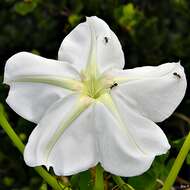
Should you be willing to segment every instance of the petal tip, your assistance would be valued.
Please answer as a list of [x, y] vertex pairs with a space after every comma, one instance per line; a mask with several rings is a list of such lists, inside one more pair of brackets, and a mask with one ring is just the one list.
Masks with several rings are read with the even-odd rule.
[[11, 56], [7, 61], [8, 62], [6, 63], [11, 62], [15, 59], [25, 56], [31, 54], [31, 53], [24, 51], [20, 51], [22, 52], [19, 52]]
[[88, 21], [92, 20], [96, 19], [96, 20], [100, 19], [101, 20], [99, 17], [95, 16], [86, 16], [86, 19], [87, 21], [90, 20]]

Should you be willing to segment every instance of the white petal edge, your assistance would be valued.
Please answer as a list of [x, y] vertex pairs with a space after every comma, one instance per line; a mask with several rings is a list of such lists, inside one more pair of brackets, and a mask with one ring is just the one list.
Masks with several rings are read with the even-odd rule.
[[130, 106], [126, 101], [121, 98], [117, 96], [112, 96], [114, 104], [120, 116], [122, 121], [125, 125], [126, 129], [138, 146], [145, 154], [154, 155], [158, 155], [165, 154], [170, 148], [170, 146], [166, 136], [160, 127], [154, 123], [154, 122], [147, 118], [141, 115], [132, 108]]
[[10, 90], [6, 101], [11, 108], [17, 113], [26, 119], [33, 122], [38, 123], [41, 118], [46, 110], [55, 102], [59, 99], [64, 97], [71, 93], [69, 90], [61, 88], [61, 87], [48, 84], [39, 83], [23, 82], [16, 82], [16, 79], [21, 78], [27, 77], [44, 76], [53, 77], [58, 76], [75, 79], [79, 78], [77, 71], [68, 64], [44, 58], [30, 53], [25, 52], [21, 52], [12, 56], [7, 62], [5, 66], [4, 83], [10, 85]]
[[[167, 63], [159, 66], [149, 66], [126, 70], [120, 71], [122, 70], [114, 70], [107, 72], [107, 75], [112, 76], [117, 83], [118, 81], [118, 86], [114, 88], [111, 92], [112, 95], [116, 95], [123, 99], [125, 99], [131, 107], [141, 114], [155, 122], [160, 122], [164, 120], [170, 116], [175, 110], [182, 100], [185, 94], [187, 83], [186, 78], [183, 67], [178, 63]], [[176, 73], [180, 76], [176, 76], [175, 74]]]
[[58, 76], [66, 77], [74, 79], [80, 79], [80, 74], [69, 64], [68, 63], [45, 58], [28, 52], [19, 52], [8, 59], [5, 66], [4, 79], [4, 83], [9, 84], [16, 78], [18, 77], [27, 76], [41, 75]]
[[113, 174], [126, 177], [134, 176], [139, 175], [143, 173], [149, 169], [154, 159], [155, 155], [153, 154], [146, 154], [142, 153], [132, 141], [127, 133], [121, 129], [117, 121], [112, 114], [109, 109], [108, 109], [101, 103], [97, 103], [96, 110], [96, 126], [98, 133], [98, 137], [100, 153], [100, 162], [103, 168], [107, 171]]
[[73, 95], [65, 98], [59, 101], [52, 106], [47, 112], [36, 128], [35, 128], [30, 136], [24, 152], [24, 157], [26, 164], [33, 167], [35, 166], [44, 165], [48, 168], [52, 166], [56, 175], [64, 175], [64, 176], [76, 174], [77, 173], [88, 169], [96, 165], [99, 159], [98, 156], [96, 142], [96, 133], [95, 129], [93, 125], [94, 119], [94, 109], [93, 105], [90, 106], [79, 115], [64, 131], [56, 142], [48, 155], [48, 160], [46, 156], [48, 142], [50, 142], [53, 136], [56, 132], [62, 122], [67, 122], [70, 116], [78, 101], [79, 95]]
[[45, 113], [48, 108], [58, 100], [70, 94], [71, 94], [71, 92], [65, 89], [59, 87], [51, 86], [47, 84], [29, 83], [25, 84], [21, 83], [11, 83], [10, 88], [7, 99], [6, 100], [7, 104], [18, 114], [24, 118], [32, 122], [37, 123], [39, 122]]
[[[61, 45], [58, 54], [58, 60], [65, 61], [70, 63], [79, 71], [84, 70], [90, 62], [96, 62], [99, 67], [101, 72], [102, 72], [110, 68], [118, 68], [122, 69], [124, 66], [124, 55], [119, 41], [117, 37], [111, 30], [107, 24], [102, 20], [95, 16], [91, 16], [93, 17], [88, 17], [86, 22], [80, 24], [75, 28], [66, 36]], [[106, 43], [105, 36], [108, 40]]]

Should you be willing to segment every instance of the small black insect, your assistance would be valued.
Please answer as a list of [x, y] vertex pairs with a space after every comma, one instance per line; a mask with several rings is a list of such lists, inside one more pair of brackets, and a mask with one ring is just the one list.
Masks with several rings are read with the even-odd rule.
[[108, 37], [104, 37], [105, 43], [108, 43]]
[[180, 79], [182, 77], [177, 73], [175, 72], [172, 74]]
[[117, 85], [119, 84], [114, 82], [110, 87], [111, 90], [113, 87], [119, 86]]

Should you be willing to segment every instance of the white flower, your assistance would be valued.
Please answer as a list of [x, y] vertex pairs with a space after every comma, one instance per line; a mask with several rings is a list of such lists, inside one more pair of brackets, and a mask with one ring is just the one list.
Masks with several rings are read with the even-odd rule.
[[4, 83], [10, 85], [10, 89], [7, 102], [18, 114], [27, 119], [38, 124], [30, 136], [24, 152], [24, 158], [27, 165], [33, 166], [45, 165], [48, 169], [51, 165], [57, 175], [71, 175], [88, 169], [100, 162], [105, 170], [117, 175], [124, 176], [131, 176], [138, 175], [146, 171], [150, 166], [155, 156], [166, 153], [170, 146], [164, 133], [154, 122], [158, 122], [162, 121], [171, 115], [183, 98], [186, 88], [186, 80], [183, 68], [179, 63], [168, 63], [155, 67], [149, 66], [126, 70], [121, 70], [124, 66], [124, 55], [117, 37], [110, 29], [104, 21], [94, 16], [95, 17], [88, 17], [86, 22], [78, 25], [63, 41], [58, 53], [58, 61], [44, 58], [26, 52], [22, 52], [14, 55], [7, 61], [5, 69]]

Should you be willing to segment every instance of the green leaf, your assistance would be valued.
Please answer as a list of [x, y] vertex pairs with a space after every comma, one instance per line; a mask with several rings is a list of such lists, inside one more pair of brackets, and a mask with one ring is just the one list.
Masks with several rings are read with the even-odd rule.
[[92, 190], [93, 188], [93, 182], [91, 176], [90, 171], [86, 171], [79, 174], [79, 189], [82, 190]]
[[68, 20], [69, 24], [73, 27], [77, 25], [79, 22], [81, 18], [82, 17], [76, 14], [71, 14], [68, 18]]
[[139, 11], [133, 4], [134, 3], [129, 3], [116, 9], [115, 14], [115, 15], [119, 21], [119, 24], [124, 27], [127, 28], [128, 31], [132, 31], [139, 23], [144, 17], [144, 16], [143, 12]]
[[128, 183], [133, 186], [135, 190], [155, 190], [156, 188], [156, 177], [154, 173], [152, 172], [148, 172], [143, 175], [135, 177], [129, 178]]
[[23, 16], [31, 12], [37, 7], [37, 2], [39, 1], [35, 0], [29, 0], [27, 1], [19, 2], [15, 4], [14, 8], [17, 13]]
[[136, 12], [134, 7], [132, 3], [128, 3], [127, 5], [123, 7], [123, 12], [125, 16], [133, 17], [133, 16], [135, 13]]
[[93, 188], [93, 183], [90, 171], [84, 171], [86, 172], [82, 172], [78, 174], [71, 176], [70, 182], [72, 187], [72, 189], [88, 190], [92, 190]]
[[170, 159], [168, 162], [169, 153], [167, 153], [167, 154], [159, 156], [157, 156], [153, 163], [151, 167], [147, 172], [140, 176], [129, 178], [128, 183], [134, 187], [135, 189], [136, 190], [155, 190], [159, 189], [160, 185], [157, 181], [163, 182], [166, 178], [167, 177], [172, 166], [174, 161], [174, 159]]
[[8, 187], [12, 186], [14, 183], [14, 179], [11, 177], [4, 177], [3, 180], [3, 184]]
[[79, 184], [79, 182], [80, 174], [75, 174], [77, 175], [72, 175], [70, 179], [70, 182], [73, 189], [77, 189], [77, 188]]

